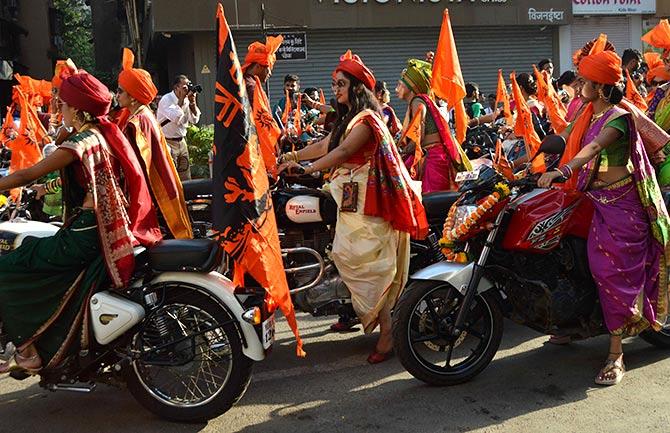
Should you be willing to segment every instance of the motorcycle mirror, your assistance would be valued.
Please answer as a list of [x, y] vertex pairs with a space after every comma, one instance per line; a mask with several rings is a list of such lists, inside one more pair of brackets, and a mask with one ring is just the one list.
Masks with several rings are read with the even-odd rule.
[[539, 154], [543, 153], [553, 155], [558, 155], [562, 154], [565, 149], [566, 145], [565, 139], [561, 136], [556, 134], [552, 134], [545, 137], [540, 146], [537, 152], [533, 157], [531, 161], [535, 160]]

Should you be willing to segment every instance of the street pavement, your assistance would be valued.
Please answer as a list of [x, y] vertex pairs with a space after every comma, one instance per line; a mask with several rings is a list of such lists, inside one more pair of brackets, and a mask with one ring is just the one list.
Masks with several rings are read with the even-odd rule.
[[308, 358], [296, 359], [294, 342], [284, 320], [278, 321], [277, 342], [267, 361], [256, 364], [251, 385], [239, 403], [226, 414], [206, 424], [179, 424], [162, 421], [139, 406], [127, 391], [101, 385], [93, 394], [51, 393], [39, 388], [35, 379], [18, 382], [5, 377], [0, 380], [0, 432], [5, 433], [91, 433], [115, 433], [280, 432], [284, 433], [305, 432], [384, 432], [525, 432], [670, 432], [670, 353], [656, 349], [639, 338], [625, 341], [625, 360], [629, 370], [621, 385], [608, 388], [595, 387], [593, 380], [607, 353], [607, 337], [601, 337], [561, 347], [546, 344], [546, 337], [507, 321], [501, 348], [492, 364], [471, 382], [451, 388], [428, 387], [406, 373], [396, 358], [375, 366], [368, 365], [365, 359], [375, 344], [375, 335], [366, 336], [361, 333], [333, 334], [327, 329], [332, 320], [299, 315]]

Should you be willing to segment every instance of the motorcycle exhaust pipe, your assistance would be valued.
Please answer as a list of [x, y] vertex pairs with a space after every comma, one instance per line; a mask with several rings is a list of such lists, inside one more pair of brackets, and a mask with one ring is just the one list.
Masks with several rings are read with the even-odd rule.
[[88, 394], [94, 391], [96, 387], [96, 383], [92, 383], [88, 385], [81, 385], [59, 384], [48, 385], [48, 390], [53, 392], [58, 391], [64, 391], [80, 393], [84, 393]]

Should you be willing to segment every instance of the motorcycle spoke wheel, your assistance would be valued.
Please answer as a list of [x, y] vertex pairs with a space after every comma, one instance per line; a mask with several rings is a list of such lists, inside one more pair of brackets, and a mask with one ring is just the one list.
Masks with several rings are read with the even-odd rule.
[[143, 332], [136, 335], [134, 349], [143, 355], [133, 363], [133, 367], [146, 390], [167, 404], [177, 407], [195, 407], [207, 404], [219, 394], [229, 380], [232, 369], [232, 350], [227, 335], [214, 318], [207, 312], [192, 305], [180, 304], [170, 304], [162, 307], [153, 314]]
[[481, 358], [485, 351], [491, 338], [491, 323], [487, 319], [487, 307], [480, 296], [475, 297], [467, 316], [464, 330], [456, 337], [451, 335], [450, 330], [456, 319], [463, 296], [451, 286], [439, 286], [425, 295], [417, 304], [409, 324], [410, 346], [416, 357], [424, 367], [437, 373], [444, 374], [456, 373], [467, 368]]

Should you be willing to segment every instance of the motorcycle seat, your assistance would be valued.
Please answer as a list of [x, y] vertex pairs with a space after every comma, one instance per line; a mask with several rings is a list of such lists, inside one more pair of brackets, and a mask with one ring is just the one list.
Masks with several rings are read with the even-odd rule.
[[438, 218], [445, 218], [450, 208], [460, 195], [460, 193], [456, 191], [440, 191], [436, 192], [432, 192], [424, 194], [422, 199], [428, 220]]
[[185, 200], [193, 200], [202, 196], [212, 196], [212, 179], [198, 179], [196, 180], [187, 180], [182, 183]]
[[160, 272], [178, 271], [199, 272], [203, 272], [207, 273], [215, 269], [221, 263], [222, 250], [217, 242], [209, 239], [188, 239], [186, 240], [163, 240], [148, 250], [148, 261], [152, 270]]

